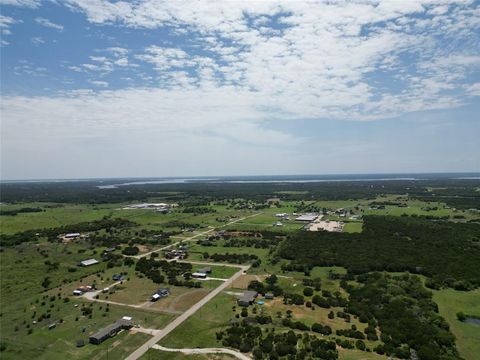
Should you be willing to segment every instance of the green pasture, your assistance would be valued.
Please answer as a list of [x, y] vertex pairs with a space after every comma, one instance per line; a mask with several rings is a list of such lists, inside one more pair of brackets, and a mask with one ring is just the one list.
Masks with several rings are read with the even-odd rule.
[[450, 325], [452, 333], [456, 336], [457, 342], [457, 347], [461, 356], [468, 360], [477, 360], [480, 353], [480, 326], [459, 321], [456, 315], [459, 311], [469, 315], [480, 316], [480, 289], [467, 292], [457, 291], [450, 289], [443, 289], [445, 290], [434, 291], [434, 301], [438, 304], [440, 313], [447, 321]]

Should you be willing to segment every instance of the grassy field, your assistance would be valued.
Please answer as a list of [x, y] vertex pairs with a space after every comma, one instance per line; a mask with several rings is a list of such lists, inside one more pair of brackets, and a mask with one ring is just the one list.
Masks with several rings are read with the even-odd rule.
[[219, 345], [216, 340], [215, 333], [223, 329], [228, 326], [228, 322], [234, 315], [232, 308], [236, 303], [236, 297], [221, 293], [210, 301], [196, 313], [178, 327], [166, 337], [160, 341], [160, 344], [167, 347], [175, 348], [190, 347], [188, 348], [203, 347], [214, 347]]
[[457, 337], [457, 347], [461, 355], [467, 360], [477, 360], [480, 353], [480, 326], [459, 321], [455, 315], [459, 312], [463, 312], [468, 315], [480, 316], [480, 289], [468, 292], [463, 292], [447, 289], [446, 290], [434, 291], [434, 301], [438, 304], [440, 313], [447, 321], [450, 325], [452, 333]]
[[154, 349], [151, 349], [141, 357], [140, 360], [232, 360], [237, 358], [229, 355], [217, 354], [203, 354], [187, 355], [182, 353], [176, 352], [167, 352]]

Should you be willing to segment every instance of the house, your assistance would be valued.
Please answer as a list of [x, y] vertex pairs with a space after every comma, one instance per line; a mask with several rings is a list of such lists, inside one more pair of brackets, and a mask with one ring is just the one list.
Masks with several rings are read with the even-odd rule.
[[274, 297], [275, 296], [271, 293], [266, 293], [264, 297], [266, 299], [273, 299]]
[[112, 280], [117, 281], [123, 281], [124, 279], [123, 275], [119, 274], [115, 274], [112, 276]]
[[286, 213], [278, 213], [274, 215], [279, 218], [284, 218], [288, 217], [288, 214]]
[[207, 275], [206, 273], [199, 272], [196, 272], [192, 273], [192, 275], [193, 278], [204, 279], [208, 276]]
[[247, 307], [252, 304], [254, 303], [256, 296], [257, 298], [258, 293], [254, 291], [245, 291], [242, 296], [237, 302], [239, 306], [242, 306]]
[[200, 269], [196, 272], [200, 273], [211, 274], [212, 270], [212, 268], [210, 267], [207, 267]]
[[95, 259], [88, 259], [80, 262], [80, 266], [84, 266], [85, 267], [97, 264], [100, 263]]
[[94, 334], [89, 337], [89, 342], [97, 345], [101, 343], [109, 338], [115, 336], [119, 332], [124, 329], [130, 329], [133, 325], [131, 318], [127, 321], [124, 317], [116, 322], [100, 330]]
[[154, 302], [160, 299], [160, 298], [167, 297], [170, 295], [170, 290], [167, 288], [160, 288], [152, 295], [151, 300], [153, 302]]
[[77, 289], [73, 291], [73, 295], [77, 296], [81, 296], [83, 293], [83, 291]]

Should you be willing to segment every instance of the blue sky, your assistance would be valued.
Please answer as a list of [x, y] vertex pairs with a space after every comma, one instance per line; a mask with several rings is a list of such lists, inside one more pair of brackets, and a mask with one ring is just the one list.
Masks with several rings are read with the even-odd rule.
[[195, 2], [152, 0], [121, 1], [93, 0], [0, 0], [2, 122], [1, 149], [1, 179], [145, 176], [228, 175], [480, 171], [480, 5], [478, 1], [414, 0], [303, 1], [199, 1]]

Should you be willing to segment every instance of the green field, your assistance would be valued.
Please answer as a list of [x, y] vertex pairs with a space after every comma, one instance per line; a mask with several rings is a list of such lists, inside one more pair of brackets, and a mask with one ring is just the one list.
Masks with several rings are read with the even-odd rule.
[[480, 326], [459, 321], [456, 315], [459, 312], [463, 312], [468, 315], [480, 316], [480, 290], [476, 290], [468, 292], [463, 292], [447, 289], [446, 290], [434, 291], [434, 301], [438, 304], [440, 313], [447, 321], [450, 324], [451, 330], [457, 339], [457, 347], [461, 355], [467, 360], [477, 360], [480, 353]]

